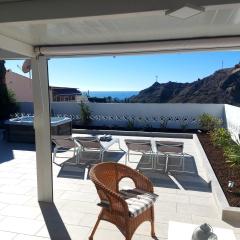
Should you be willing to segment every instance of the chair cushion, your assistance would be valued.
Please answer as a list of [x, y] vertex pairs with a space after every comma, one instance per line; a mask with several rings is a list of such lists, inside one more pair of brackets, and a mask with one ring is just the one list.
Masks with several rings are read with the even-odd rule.
[[134, 189], [121, 190], [120, 193], [127, 203], [128, 205], [129, 213], [130, 217], [135, 217], [142, 213], [146, 210], [152, 206], [158, 197], [158, 195], [153, 193], [147, 192], [136, 188]]

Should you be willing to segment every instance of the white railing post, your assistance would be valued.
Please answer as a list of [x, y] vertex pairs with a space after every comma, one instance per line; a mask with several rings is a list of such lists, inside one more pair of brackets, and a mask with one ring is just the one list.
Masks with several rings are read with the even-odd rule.
[[48, 69], [48, 65], [46, 57], [40, 56], [32, 59], [33, 92], [34, 108], [34, 120], [36, 152], [37, 178], [38, 201], [53, 202], [53, 183], [52, 170], [51, 147], [50, 122], [50, 115], [49, 92]]

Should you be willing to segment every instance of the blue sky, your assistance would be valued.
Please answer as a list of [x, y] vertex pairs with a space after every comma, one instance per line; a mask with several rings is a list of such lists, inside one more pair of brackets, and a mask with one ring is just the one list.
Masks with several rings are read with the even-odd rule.
[[[191, 82], [209, 75], [222, 67], [222, 60], [224, 68], [231, 67], [235, 64], [240, 62], [240, 51], [229, 51], [227, 52], [201, 52], [170, 54], [162, 54], [142, 55], [128, 56], [106, 57], [73, 58], [57, 59], [53, 59], [49, 60], [49, 77], [50, 85], [70, 87], [76, 87], [83, 91], [138, 91], [148, 87], [155, 82], [158, 75], [158, 81], [162, 83], [170, 81], [183, 82]], [[8, 69], [23, 74], [18, 66], [22, 66], [22, 61], [7, 61], [6, 66]]]

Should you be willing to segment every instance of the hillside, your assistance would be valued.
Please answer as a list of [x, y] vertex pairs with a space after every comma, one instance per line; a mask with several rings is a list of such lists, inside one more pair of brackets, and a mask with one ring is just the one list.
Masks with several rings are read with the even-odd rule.
[[160, 83], [156, 82], [151, 86], [139, 92], [139, 94], [130, 98], [129, 101], [132, 102], [157, 103], [198, 103], [226, 103], [234, 105], [240, 105], [240, 63], [234, 66], [236, 67], [223, 69], [217, 71], [211, 75], [193, 82], [191, 83], [175, 83], [177, 82]]

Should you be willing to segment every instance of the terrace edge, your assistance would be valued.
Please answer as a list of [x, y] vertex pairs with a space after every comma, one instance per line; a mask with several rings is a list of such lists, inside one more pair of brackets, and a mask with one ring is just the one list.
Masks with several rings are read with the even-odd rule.
[[193, 134], [189, 133], [176, 133], [158, 132], [151, 132], [137, 131], [133, 131], [115, 130], [107, 130], [81, 129], [72, 129], [72, 133], [83, 134], [103, 135], [105, 134], [110, 135], [132, 136], [151, 137], [157, 137], [174, 138], [178, 138], [193, 139]]

